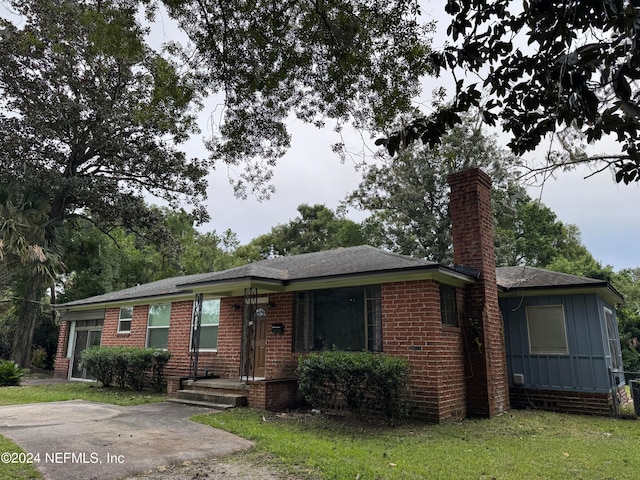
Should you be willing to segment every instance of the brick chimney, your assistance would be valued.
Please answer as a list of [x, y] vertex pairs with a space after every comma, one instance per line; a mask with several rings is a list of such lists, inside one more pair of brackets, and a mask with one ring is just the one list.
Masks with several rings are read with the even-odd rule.
[[449, 175], [448, 180], [451, 189], [450, 198], [450, 209], [455, 263], [473, 268], [481, 272], [477, 283], [465, 287], [464, 295], [463, 326], [466, 339], [466, 386], [467, 414], [471, 416], [492, 417], [509, 409], [509, 399], [503, 323], [498, 301], [496, 278], [492, 211], [491, 206], [491, 178], [479, 169], [468, 169]]

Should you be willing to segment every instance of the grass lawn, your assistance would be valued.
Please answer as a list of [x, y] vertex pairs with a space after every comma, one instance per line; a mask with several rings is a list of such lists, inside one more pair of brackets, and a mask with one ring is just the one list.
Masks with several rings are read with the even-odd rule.
[[26, 386], [8, 387], [0, 387], [0, 405], [9, 405], [31, 403], [59, 401], [79, 399], [114, 404], [123, 406], [132, 405], [137, 405], [162, 401], [165, 399], [165, 395], [147, 391], [135, 391], [128, 389], [112, 388], [105, 388], [92, 383], [76, 382], [58, 384]]
[[515, 411], [491, 420], [469, 420], [443, 425], [434, 425], [412, 422], [396, 428], [359, 424], [342, 419], [311, 415], [272, 415], [248, 409], [238, 409], [220, 414], [196, 416], [195, 420], [239, 435], [256, 442], [256, 449], [270, 456], [293, 472], [309, 478], [336, 479], [492, 479], [500, 480], [541, 479], [640, 479], [640, 425], [637, 421], [525, 411]]
[[[115, 388], [104, 388], [92, 383], [76, 382], [59, 384], [10, 387], [0, 387], [0, 405], [8, 405], [81, 399], [90, 401], [101, 402], [125, 406], [164, 401], [165, 395], [146, 391], [140, 392]], [[41, 475], [32, 464], [8, 463], [0, 463], [0, 480], [33, 479], [41, 479]], [[7, 438], [0, 436], [0, 453], [24, 452], [20, 447]]]

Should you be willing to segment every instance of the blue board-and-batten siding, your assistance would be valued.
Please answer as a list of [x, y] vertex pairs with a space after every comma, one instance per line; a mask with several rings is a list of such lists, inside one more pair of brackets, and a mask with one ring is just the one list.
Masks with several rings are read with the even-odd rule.
[[[500, 304], [505, 326], [506, 351], [509, 381], [513, 387], [513, 374], [524, 374], [524, 388], [539, 389], [554, 389], [587, 392], [608, 392], [611, 388], [609, 369], [611, 363], [603, 308], [607, 307], [615, 313], [615, 308], [605, 302], [595, 294], [572, 294], [501, 298]], [[533, 355], [529, 353], [529, 344], [526, 313], [526, 306], [543, 306], [546, 305], [562, 305], [564, 309], [568, 348], [568, 355]]]

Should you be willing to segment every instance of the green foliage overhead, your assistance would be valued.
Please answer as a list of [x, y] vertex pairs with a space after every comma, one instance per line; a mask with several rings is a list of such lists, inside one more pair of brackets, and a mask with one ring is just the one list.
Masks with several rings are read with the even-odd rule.
[[[83, 212], [91, 212], [94, 219], [109, 223], [126, 221], [131, 225], [149, 225], [152, 221], [142, 200], [144, 193], [154, 194], [173, 205], [180, 200], [193, 203], [198, 209], [205, 194], [205, 176], [208, 171], [208, 161], [188, 158], [175, 147], [196, 131], [193, 109], [195, 93], [189, 78], [179, 76], [174, 64], [151, 50], [144, 42], [145, 31], [136, 21], [136, 9], [125, 2], [90, 2], [45, 0], [38, 2], [15, 1], [10, 4], [21, 16], [20, 26], [0, 18], [0, 111], [0, 178], [13, 178], [28, 190], [42, 192], [49, 202], [51, 219], [59, 220]], [[204, 219], [204, 211], [198, 210], [198, 215]]]
[[452, 104], [439, 108], [430, 116], [416, 119], [377, 144], [384, 144], [391, 155], [418, 139], [432, 147], [439, 142], [444, 132], [461, 121], [460, 113], [480, 106], [484, 119], [490, 126], [500, 122], [504, 130], [511, 134], [510, 148], [517, 155], [534, 150], [546, 136], [557, 133], [564, 128], [576, 131], [589, 143], [609, 135], [617, 137], [621, 149], [590, 157], [579, 151], [577, 156], [552, 156], [545, 169], [570, 168], [579, 162], [598, 162], [603, 171], [608, 165], [616, 168], [616, 181], [627, 183], [640, 180], [640, 145], [639, 140], [640, 110], [638, 106], [640, 58], [640, 8], [636, 2], [585, 0], [571, 2], [527, 1], [517, 5], [511, 0], [488, 1], [448, 0], [444, 9], [451, 17], [447, 30], [449, 41], [442, 50], [430, 53], [436, 74], [451, 73], [455, 84]]
[[203, 87], [222, 96], [225, 108], [218, 127], [208, 145], [214, 159], [245, 167], [236, 184], [237, 193], [243, 195], [250, 188], [268, 195], [271, 190], [263, 188], [271, 179], [271, 168], [290, 146], [290, 135], [287, 124], [291, 116], [318, 126], [334, 120], [339, 127], [348, 121], [362, 128], [380, 128], [391, 123], [400, 112], [413, 111], [410, 100], [420, 92], [420, 78], [430, 70], [429, 52], [431, 25], [422, 24], [419, 15], [421, 9], [417, 0], [364, 0], [289, 2], [224, 0], [220, 2], [205, 2], [190, 0], [162, 0], [170, 16], [176, 19], [195, 47], [195, 52], [184, 52], [190, 64], [200, 72]]

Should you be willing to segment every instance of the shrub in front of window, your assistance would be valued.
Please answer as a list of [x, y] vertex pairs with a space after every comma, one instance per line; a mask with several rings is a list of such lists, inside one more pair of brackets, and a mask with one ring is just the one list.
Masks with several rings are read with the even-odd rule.
[[20, 385], [21, 380], [23, 376], [27, 373], [27, 370], [19, 367], [15, 362], [7, 360], [0, 359], [0, 386], [15, 386]]
[[315, 353], [300, 358], [298, 368], [299, 388], [311, 406], [323, 411], [329, 411], [344, 408], [356, 416], [376, 414], [384, 414], [388, 422], [395, 424], [408, 415], [409, 399], [409, 366], [406, 360], [385, 355], [366, 352], [333, 352]]
[[164, 370], [171, 356], [171, 352], [164, 350], [160, 351], [152, 348], [122, 347], [93, 347], [82, 352], [81, 357], [81, 366], [97, 379], [106, 387], [111, 386], [114, 382], [123, 388], [127, 386], [137, 390], [142, 390], [147, 383], [147, 379], [151, 379], [151, 384], [156, 391], [160, 391], [164, 385]]

